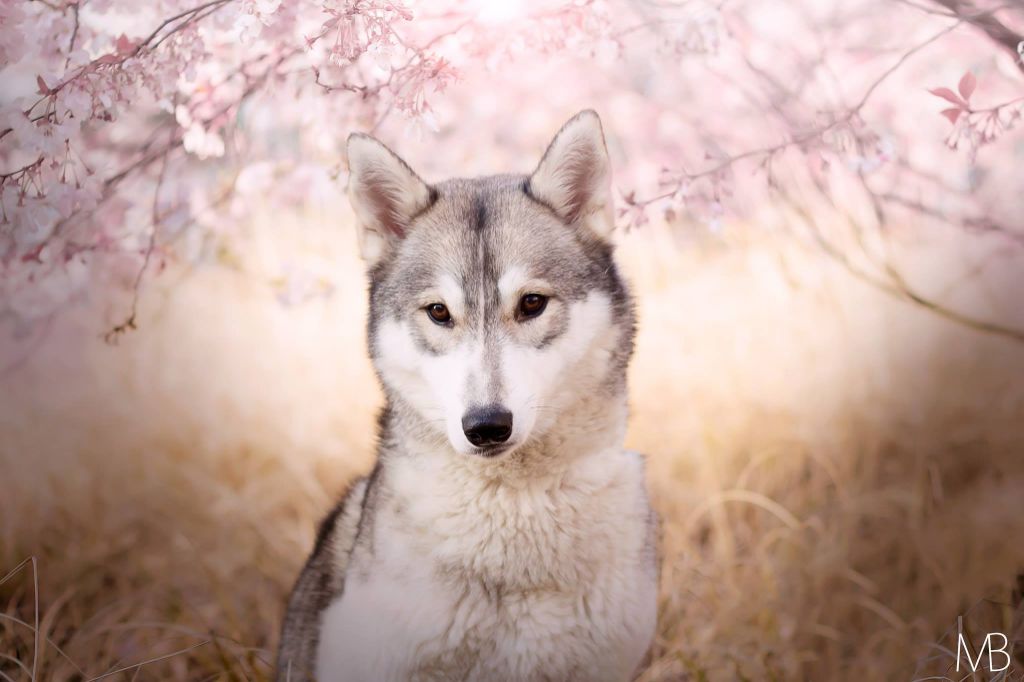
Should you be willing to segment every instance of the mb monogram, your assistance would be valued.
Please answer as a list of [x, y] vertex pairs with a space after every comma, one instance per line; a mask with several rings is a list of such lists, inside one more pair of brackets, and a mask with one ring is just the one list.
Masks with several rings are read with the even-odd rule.
[[[969, 668], [970, 672], [976, 672], [981, 666], [983, 657], [987, 652], [987, 668], [981, 668], [993, 673], [1000, 673], [1008, 670], [1011, 664], [1011, 658], [1008, 652], [1009, 646], [1009, 640], [1005, 634], [998, 632], [993, 632], [986, 634], [984, 641], [977, 653], [976, 659], [971, 657], [970, 644], [961, 631], [958, 636], [956, 671], [961, 671], [961, 652], [966, 658], [965, 668]], [[994, 646], [998, 640], [999, 646]]]

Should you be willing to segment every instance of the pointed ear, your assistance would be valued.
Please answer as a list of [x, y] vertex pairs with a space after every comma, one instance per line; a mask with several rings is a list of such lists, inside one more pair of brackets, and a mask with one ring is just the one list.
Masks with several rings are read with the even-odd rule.
[[414, 216], [429, 206], [435, 193], [405, 162], [375, 138], [359, 133], [354, 133], [348, 137], [347, 152], [350, 172], [348, 194], [357, 219], [360, 251], [369, 266], [376, 264], [389, 248], [404, 237]]
[[529, 181], [530, 194], [547, 204], [568, 223], [585, 225], [601, 238], [608, 238], [614, 226], [610, 164], [599, 116], [592, 110], [584, 110], [568, 121], [555, 136]]

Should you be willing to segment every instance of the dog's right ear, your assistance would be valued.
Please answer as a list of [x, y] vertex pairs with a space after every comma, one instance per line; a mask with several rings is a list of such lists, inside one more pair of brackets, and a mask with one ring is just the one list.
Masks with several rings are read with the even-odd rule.
[[405, 162], [375, 138], [361, 133], [354, 133], [348, 137], [347, 152], [350, 173], [348, 190], [349, 198], [356, 215], [360, 250], [363, 258], [370, 267], [376, 264], [393, 245], [404, 237], [415, 215], [430, 205], [434, 192]]

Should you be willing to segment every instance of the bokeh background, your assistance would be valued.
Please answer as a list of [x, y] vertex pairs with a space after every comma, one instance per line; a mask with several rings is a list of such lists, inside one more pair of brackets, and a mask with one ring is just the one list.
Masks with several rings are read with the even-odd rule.
[[[247, 0], [129, 3], [110, 0], [53, 0], [0, 5], [0, 162], [0, 674], [16, 680], [269, 680], [285, 597], [312, 544], [315, 524], [352, 478], [371, 467], [379, 389], [365, 354], [365, 282], [346, 201], [344, 140], [352, 130], [373, 131], [426, 178], [531, 170], [560, 123], [584, 107], [599, 110], [615, 169], [619, 259], [638, 299], [641, 331], [630, 374], [631, 420], [626, 446], [647, 453], [649, 484], [661, 519], [659, 623], [656, 644], [640, 680], [954, 680], [959, 632], [978, 650], [987, 632], [1004, 632], [1014, 644], [1011, 674], [1024, 672], [1024, 199], [1020, 5], [941, 0], [417, 3]], [[979, 670], [976, 679], [1011, 679]]]

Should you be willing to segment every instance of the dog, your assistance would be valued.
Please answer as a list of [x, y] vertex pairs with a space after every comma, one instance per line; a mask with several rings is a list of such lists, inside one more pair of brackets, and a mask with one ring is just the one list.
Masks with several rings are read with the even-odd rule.
[[651, 645], [656, 624], [656, 518], [647, 497], [643, 457], [623, 449], [627, 412], [626, 369], [634, 347], [635, 306], [613, 260], [611, 169], [599, 116], [589, 109], [570, 119], [555, 136], [533, 173], [427, 183], [380, 141], [357, 132], [348, 138], [349, 197], [357, 219], [359, 246], [369, 277], [368, 347], [387, 401], [379, 417], [377, 460], [369, 476], [356, 481], [320, 525], [314, 548], [290, 596], [283, 625], [276, 677], [278, 681], [363, 682], [434, 680], [623, 682], [635, 676]]

